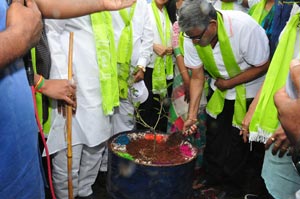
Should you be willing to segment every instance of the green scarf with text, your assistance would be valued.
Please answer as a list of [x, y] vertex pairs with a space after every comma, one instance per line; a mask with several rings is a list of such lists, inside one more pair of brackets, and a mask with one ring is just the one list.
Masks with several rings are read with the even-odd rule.
[[120, 10], [119, 13], [123, 20], [125, 26], [124, 27], [120, 36], [118, 46], [117, 54], [118, 72], [119, 92], [120, 98], [125, 99], [127, 99], [128, 95], [128, 80], [130, 72], [131, 60], [132, 53], [133, 47], [133, 37], [132, 22], [132, 18], [134, 14], [136, 3], [131, 6], [129, 15], [127, 8]]
[[278, 113], [274, 103], [274, 99], [273, 98], [276, 91], [284, 86], [288, 75], [290, 61], [293, 59], [295, 43], [296, 41], [297, 27], [299, 23], [300, 13], [294, 15], [285, 27], [271, 62], [263, 85], [259, 99], [258, 103], [249, 126], [250, 134], [249, 141], [256, 141], [265, 143], [270, 136], [279, 127]]
[[[154, 67], [152, 77], [152, 89], [153, 93], [158, 94], [162, 96], [166, 96], [167, 92], [167, 85], [166, 81], [167, 77], [173, 78], [173, 68], [172, 55], [166, 55], [166, 57], [165, 61], [164, 58], [159, 56], [155, 59]], [[159, 11], [155, 3], [155, 1], [152, 1], [151, 5], [154, 14], [155, 20], [159, 34], [161, 40], [163, 45], [167, 47], [167, 42], [171, 40], [171, 35], [170, 20], [167, 11], [165, 7], [163, 7], [164, 16], [166, 21], [165, 30], [163, 30], [163, 29], [159, 14]]]
[[[240, 68], [236, 62], [231, 46], [228, 36], [225, 29], [221, 14], [218, 12], [217, 14], [218, 30], [217, 34], [220, 45], [221, 52], [225, 67], [227, 72], [231, 78], [241, 73]], [[240, 84], [235, 87], [236, 94], [236, 98], [234, 106], [234, 112], [232, 124], [236, 127], [240, 128], [244, 117], [246, 113], [246, 90], [244, 84]], [[216, 63], [214, 59], [211, 44], [204, 47], [198, 46], [200, 45], [195, 45], [199, 56], [203, 63], [205, 68], [214, 79], [218, 78], [222, 78], [222, 77], [217, 67]], [[217, 88], [214, 92], [208, 103], [206, 108], [208, 113], [213, 117], [215, 117], [222, 112], [224, 105], [225, 97], [227, 91], [221, 91]]]
[[97, 61], [99, 68], [99, 74], [101, 90], [102, 103], [102, 107], [105, 115], [109, 115], [113, 114], [114, 107], [119, 106], [119, 94], [118, 90], [117, 67], [116, 51], [115, 48], [114, 35], [112, 23], [112, 18], [110, 13], [106, 11], [100, 12], [90, 15], [94, 36], [96, 47]]

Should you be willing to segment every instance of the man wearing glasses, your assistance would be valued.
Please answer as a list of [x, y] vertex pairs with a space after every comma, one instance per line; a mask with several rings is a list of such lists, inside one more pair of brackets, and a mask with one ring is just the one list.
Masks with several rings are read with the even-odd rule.
[[[185, 130], [195, 122], [196, 118], [204, 83], [204, 69], [208, 72], [213, 80], [210, 83], [210, 89], [208, 97], [207, 112], [209, 115], [207, 119], [207, 141], [204, 157], [205, 176], [203, 179], [203, 185], [221, 186], [227, 196], [237, 197], [244, 195], [243, 191], [245, 178], [259, 180], [263, 183], [260, 177], [261, 166], [263, 157], [251, 162], [252, 166], [256, 167], [250, 175], [245, 177], [245, 171], [249, 153], [249, 144], [245, 144], [239, 134], [242, 126], [242, 122], [249, 105], [255, 96], [264, 80], [264, 75], [268, 69], [269, 61], [269, 46], [268, 39], [263, 29], [249, 16], [243, 12], [235, 11], [216, 11], [212, 5], [202, 0], [186, 0], [179, 12], [179, 23], [181, 30], [185, 33], [184, 48], [185, 55], [184, 60], [187, 67], [191, 68], [192, 72], [190, 87], [190, 101], [188, 118], [185, 123]], [[255, 151], [257, 146], [253, 146]]]

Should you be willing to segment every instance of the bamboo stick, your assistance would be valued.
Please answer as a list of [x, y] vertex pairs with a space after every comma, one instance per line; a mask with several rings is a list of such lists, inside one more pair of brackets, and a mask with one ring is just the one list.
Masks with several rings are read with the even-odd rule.
[[[68, 179], [68, 189], [69, 199], [73, 199], [73, 193], [72, 174], [72, 106], [68, 105], [67, 106], [67, 159]], [[69, 41], [69, 45], [68, 64], [68, 80], [71, 81], [72, 79], [72, 70], [73, 50], [73, 41], [74, 33], [72, 32], [70, 32]]]

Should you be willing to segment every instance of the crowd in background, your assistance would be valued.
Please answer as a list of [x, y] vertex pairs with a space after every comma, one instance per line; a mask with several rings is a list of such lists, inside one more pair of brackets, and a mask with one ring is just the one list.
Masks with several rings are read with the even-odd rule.
[[[96, 198], [92, 188], [100, 172], [104, 182], [107, 171], [108, 157], [107, 140], [112, 136], [125, 131], [142, 131], [152, 129], [166, 133], [183, 132], [198, 150], [194, 172], [193, 190], [200, 194], [193, 197], [215, 199], [238, 198], [281, 199], [300, 198], [300, 179], [299, 146], [300, 140], [299, 101], [299, 44], [300, 2], [275, 0], [151, 0], [109, 0], [43, 1], [39, 0], [9, 1], [1, 0], [1, 18], [0, 89], [2, 93], [0, 100], [1, 117], [0, 130], [0, 177], [0, 198], [33, 199], [45, 198], [45, 187], [53, 182], [55, 198], [66, 199], [69, 193], [68, 180], [65, 106], [72, 106], [72, 174], [73, 194], [76, 199], [91, 199]], [[42, 140], [45, 133], [51, 161], [52, 178], [46, 181], [40, 158], [49, 154], [37, 140]], [[73, 71], [72, 81], [68, 80], [69, 33], [74, 32]]]

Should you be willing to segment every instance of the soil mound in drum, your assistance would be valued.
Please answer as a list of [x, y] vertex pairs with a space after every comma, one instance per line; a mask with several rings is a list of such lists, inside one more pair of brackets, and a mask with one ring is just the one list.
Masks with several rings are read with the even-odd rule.
[[148, 132], [133, 132], [135, 133], [122, 134], [116, 137], [111, 143], [111, 148], [114, 153], [122, 157], [133, 161], [140, 164], [150, 165], [154, 166], [171, 165], [179, 165], [190, 161], [195, 158], [197, 153], [197, 149], [191, 145], [188, 141], [183, 141], [179, 144], [175, 146], [169, 146], [166, 142], [169, 135], [165, 134], [161, 134]]

